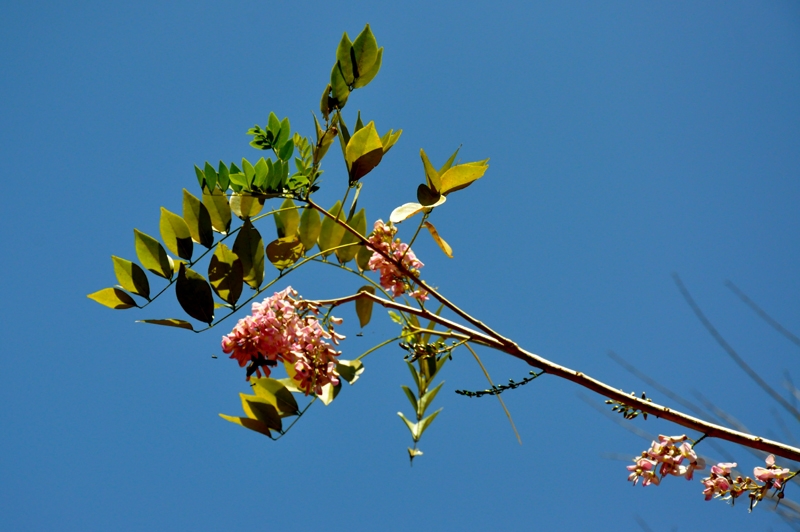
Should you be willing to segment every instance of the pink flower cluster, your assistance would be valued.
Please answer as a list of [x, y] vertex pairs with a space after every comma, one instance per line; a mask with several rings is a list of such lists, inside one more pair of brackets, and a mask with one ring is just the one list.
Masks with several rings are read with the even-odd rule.
[[[377, 220], [374, 225], [374, 230], [369, 239], [369, 243], [374, 249], [378, 249], [399, 262], [416, 276], [423, 265], [417, 258], [408, 245], [394, 238], [397, 228], [390, 224], [386, 224], [381, 220]], [[394, 263], [387, 261], [379, 252], [374, 252], [369, 261], [369, 268], [373, 271], [380, 271], [380, 283], [382, 287], [390, 291], [394, 297], [400, 296], [412, 288], [409, 280]], [[410, 297], [423, 301], [428, 300], [428, 293], [420, 288], [409, 292]]]
[[676, 436], [668, 436], [660, 435], [658, 442], [653, 441], [651, 447], [634, 460], [634, 465], [626, 466], [630, 472], [628, 479], [635, 485], [641, 477], [643, 486], [654, 484], [658, 485], [665, 476], [669, 475], [685, 477], [688, 481], [692, 479], [694, 470], [701, 470], [705, 468], [705, 463], [703, 459], [698, 457], [689, 443], [686, 435]]
[[[769, 455], [766, 459], [766, 467], [754, 467], [754, 480], [749, 477], [744, 478], [739, 475], [734, 479], [731, 475], [731, 470], [736, 467], [737, 463], [720, 463], [712, 467], [710, 476], [703, 479], [705, 500], [709, 500], [715, 497], [733, 501], [747, 491], [750, 499], [750, 510], [763, 499], [770, 489], [776, 489], [778, 499], [783, 498], [783, 491], [785, 487], [785, 481], [795, 476], [789, 469], [776, 466], [774, 455]], [[760, 485], [757, 480], [765, 483]]]
[[252, 303], [252, 314], [238, 321], [232, 332], [222, 338], [222, 350], [243, 367], [248, 366], [247, 375], [248, 381], [253, 374], [269, 376], [272, 368], [280, 361], [293, 365], [298, 388], [308, 394], [312, 392], [319, 394], [323, 386], [329, 383], [337, 386], [339, 382], [335, 359], [339, 354], [328, 341], [338, 344], [345, 337], [333, 331], [333, 324], [340, 324], [342, 319], [330, 318], [327, 329], [317, 320], [318, 310], [314, 304], [297, 297], [298, 293], [288, 286], [286, 289], [267, 298], [261, 303]]

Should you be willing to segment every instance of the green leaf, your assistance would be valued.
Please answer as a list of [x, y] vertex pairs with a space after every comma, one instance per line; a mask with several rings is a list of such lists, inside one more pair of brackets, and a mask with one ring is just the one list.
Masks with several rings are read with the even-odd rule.
[[378, 73], [381, 67], [383, 47], [382, 47], [377, 50], [376, 60], [370, 69], [366, 72], [359, 72], [360, 75], [353, 85], [354, 88], [362, 88], [371, 82]]
[[[364, 327], [370, 322], [374, 303], [373, 299], [361, 298], [355, 301], [356, 312], [359, 319], [361, 329]], [[367, 292], [375, 295], [375, 288], [370, 285], [366, 285], [359, 288], [358, 292]]]
[[419, 440], [418, 431], [418, 425], [410, 421], [406, 418], [402, 412], [398, 412], [398, 414], [406, 425], [410, 431], [412, 435], [413, 441], [417, 442]]
[[214, 314], [214, 303], [211, 288], [202, 275], [188, 268], [181, 262], [176, 285], [176, 295], [179, 303], [185, 312], [190, 316], [202, 322], [210, 324], [213, 320]]
[[395, 133], [394, 130], [389, 130], [381, 139], [384, 154], [386, 154], [391, 148], [399, 139], [402, 133], [402, 130], [399, 130]]
[[392, 310], [388, 311], [388, 315], [389, 315], [391, 320], [400, 325], [404, 325], [404, 321], [402, 317], [398, 314]]
[[274, 112], [270, 112], [268, 119], [268, 123], [267, 128], [268, 132], [272, 134], [273, 141], [279, 134], [281, 129], [281, 125], [280, 121], [277, 116]]
[[229, 187], [230, 180], [229, 175], [229, 171], [226, 165], [220, 160], [218, 168], [218, 182], [219, 186], [222, 191], [226, 191]]
[[[331, 86], [329, 83], [324, 90], [320, 102], [320, 110], [326, 121], [327, 120], [330, 112], [329, 101], [329, 97], [331, 90]], [[316, 122], [316, 116], [315, 119]]]
[[441, 176], [441, 188], [438, 190], [443, 194], [445, 194], [465, 188], [473, 182], [483, 176], [488, 168], [487, 160], [463, 164], [452, 167]]
[[173, 273], [169, 259], [164, 248], [158, 241], [142, 232], [134, 228], [135, 240], [135, 248], [140, 263], [147, 269], [155, 274], [167, 279], [170, 279]]
[[161, 237], [168, 249], [180, 257], [187, 260], [191, 260], [193, 249], [192, 238], [188, 226], [182, 217], [162, 207], [161, 209], [160, 228]]
[[246, 181], [245, 190], [249, 192], [252, 188], [255, 178], [256, 174], [255, 169], [250, 162], [243, 158], [242, 161], [242, 168], [245, 175]]
[[106, 288], [88, 295], [87, 297], [105, 306], [115, 309], [126, 309], [138, 306], [130, 295], [118, 288]]
[[262, 422], [254, 419], [230, 416], [220, 413], [219, 416], [226, 420], [267, 436], [271, 438], [272, 437], [268, 426]]
[[374, 126], [374, 122], [370, 122], [365, 127], [354, 133], [347, 144], [345, 156], [349, 172], [350, 182], [352, 183], [363, 177], [379, 164], [383, 156], [383, 147], [379, 136]]
[[434, 192], [441, 192], [441, 182], [439, 174], [434, 168], [423, 149], [420, 149], [420, 154], [423, 164], [426, 177], [426, 181], [429, 188]]
[[214, 189], [211, 193], [204, 193], [203, 198], [203, 203], [206, 207], [209, 213], [212, 225], [215, 230], [226, 235], [230, 228], [231, 220], [231, 209], [226, 195], [218, 189]]
[[268, 378], [257, 378], [250, 381], [254, 391], [258, 397], [273, 405], [282, 417], [290, 416], [299, 414], [299, 408], [297, 403], [289, 389], [276, 379]]
[[416, 397], [411, 389], [407, 385], [402, 385], [401, 387], [405, 393], [411, 404], [414, 411], [417, 412], [418, 410], [418, 402]]
[[[336, 249], [336, 254], [341, 264], [345, 264], [354, 259], [359, 249], [358, 242], [358, 238], [349, 231], [345, 230], [339, 245], [352, 244], [348, 247]], [[364, 236], [366, 232], [366, 220], [365, 209], [361, 208], [352, 218], [347, 221], [347, 224]]]
[[259, 232], [253, 226], [248, 218], [240, 229], [233, 246], [233, 252], [238, 256], [242, 263], [244, 282], [254, 289], [258, 289], [263, 281], [264, 277], [264, 265], [265, 255], [263, 241]]
[[440, 408], [427, 417], [423, 419], [417, 424], [419, 432], [418, 439], [430, 425], [435, 418], [436, 418], [443, 408]]
[[419, 407], [418, 413], [420, 417], [424, 415], [427, 409], [430, 405], [441, 388], [445, 381], [442, 381], [433, 389], [424, 394], [421, 398], [419, 402]]
[[273, 164], [270, 158], [266, 160], [262, 157], [257, 162], [254, 168], [256, 175], [253, 182], [253, 186], [264, 191], [267, 187], [267, 184], [270, 178], [270, 174], [272, 173]]
[[411, 373], [418, 390], [422, 390], [422, 382], [419, 374], [414, 366], [412, 362], [407, 362], [407, 364]]
[[[353, 50], [353, 46], [346, 32], [345, 31], [337, 48], [336, 56], [338, 69], [339, 70], [343, 80], [346, 85], [352, 85], [354, 81], [355, 77], [353, 70], [353, 64], [351, 55]], [[332, 77], [331, 85], [334, 85]]]
[[257, 420], [262, 422], [269, 428], [273, 430], [280, 431], [282, 427], [282, 424], [280, 415], [275, 407], [259, 397], [246, 395], [240, 393], [243, 409], [248, 418]]
[[256, 216], [262, 209], [264, 205], [264, 199], [248, 194], [233, 194], [230, 199], [230, 205], [231, 209], [236, 216], [243, 220]]
[[353, 70], [357, 77], [361, 77], [362, 74], [370, 72], [378, 57], [378, 48], [376, 40], [368, 23], [352, 44], [353, 54], [355, 57], [355, 64]]
[[301, 216], [300, 222], [299, 233], [300, 238], [305, 250], [309, 250], [313, 248], [319, 237], [321, 229], [321, 222], [319, 213], [311, 207], [305, 207]]
[[430, 233], [434, 240], [440, 248], [449, 258], [453, 258], [452, 248], [450, 246], [438, 233], [435, 227], [430, 222], [426, 221], [423, 223]]
[[[319, 247], [326, 257], [330, 253], [328, 250], [339, 245], [344, 235], [345, 229], [329, 217], [325, 216], [324, 220], [322, 220], [320, 233], [318, 241]], [[342, 210], [341, 201], [337, 201], [329, 212], [335, 217], [339, 216]]]
[[351, 385], [355, 383], [364, 371], [363, 363], [359, 360], [338, 360], [336, 366], [338, 374]]
[[[275, 139], [273, 144], [281, 151], [283, 150], [284, 146], [287, 142], [291, 140], [290, 122], [289, 122], [288, 117], [283, 119], [280, 123], [280, 127], [279, 132]], [[279, 157], [284, 160], [288, 160], [288, 157]]]
[[365, 271], [369, 269], [369, 262], [371, 258], [374, 253], [373, 250], [362, 244], [363, 245], [358, 246], [358, 251], [356, 257], [356, 263], [360, 271]]
[[217, 180], [217, 174], [213, 166], [206, 162], [204, 167], [205, 183], [206, 181], [207, 190], [212, 191], [216, 188]]
[[172, 327], [181, 328], [189, 330], [193, 330], [192, 324], [186, 321], [178, 319], [148, 319], [146, 320], [138, 320], [139, 322], [159, 325]]
[[149, 284], [146, 274], [137, 264], [119, 257], [112, 256], [115, 274], [120, 286], [126, 290], [149, 300], [150, 291]]
[[193, 195], [183, 188], [183, 218], [186, 223], [193, 240], [205, 247], [210, 249], [214, 240], [210, 215], [207, 208]]
[[238, 256], [233, 252], [223, 243], [219, 242], [215, 251], [210, 261], [208, 271], [209, 281], [215, 293], [222, 299], [231, 305], [235, 305], [242, 292], [243, 286], [243, 268], [242, 263]]
[[203, 172], [200, 168], [195, 165], [194, 167], [196, 174], [201, 190], [205, 187], [205, 177]]
[[285, 199], [280, 208], [281, 210], [274, 217], [277, 229], [278, 238], [291, 237], [296, 235], [301, 222], [300, 215], [297, 208], [291, 198]]
[[280, 159], [285, 161], [289, 161], [293, 155], [295, 146], [293, 141], [290, 139], [286, 141], [280, 149], [279, 154]]
[[325, 406], [328, 406], [338, 395], [341, 389], [341, 382], [335, 386], [329, 383], [323, 386], [320, 394], [316, 394], [318, 398], [322, 401]]
[[357, 132], [364, 127], [364, 125], [360, 114], [360, 110], [359, 110], [357, 115], [357, 119], [354, 128], [354, 132]]
[[270, 243], [266, 249], [266, 254], [271, 263], [279, 270], [283, 270], [295, 263], [303, 255], [303, 245], [298, 236], [280, 238]]
[[441, 177], [444, 173], [451, 168], [459, 151], [461, 147], [460, 145], [456, 150], [439, 170], [438, 173]]
[[331, 74], [331, 91], [332, 97], [329, 101], [334, 108], [342, 109], [346, 104], [350, 91], [348, 84], [345, 80], [340, 69], [338, 60], [337, 62], [333, 67]]

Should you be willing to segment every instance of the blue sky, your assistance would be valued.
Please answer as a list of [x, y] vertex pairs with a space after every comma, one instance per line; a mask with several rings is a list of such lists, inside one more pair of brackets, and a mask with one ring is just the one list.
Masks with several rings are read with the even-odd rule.
[[[725, 338], [778, 390], [788, 369], [797, 382], [798, 348], [768, 326], [723, 285], [730, 279], [790, 331], [800, 331], [798, 220], [800, 149], [800, 9], [795, 2], [673, 2], [667, 5], [620, 2], [330, 4], [314, 2], [160, 2], [68, 4], [30, 1], [0, 6], [0, 144], [7, 195], [2, 211], [5, 355], [0, 360], [0, 521], [7, 530], [205, 530], [296, 527], [350, 530], [547, 528], [629, 530], [691, 530], [710, 524], [731, 530], [786, 528], [772, 512], [702, 500], [700, 484], [671, 478], [658, 488], [630, 488], [621, 456], [636, 455], [650, 443], [592, 409], [603, 401], [568, 383], [546, 378], [504, 395], [525, 444], [518, 445], [496, 400], [460, 398], [453, 390], [485, 388], [480, 371], [465, 351], [446, 367], [439, 417], [422, 439], [423, 456], [409, 469], [405, 450], [410, 438], [395, 413], [408, 407], [399, 385], [409, 383], [400, 348], [389, 348], [368, 357], [362, 379], [328, 407], [316, 407], [279, 443], [223, 422], [216, 413], [239, 413], [238, 392], [247, 390], [240, 368], [218, 353], [221, 330], [199, 335], [133, 323], [137, 319], [173, 316], [181, 311], [168, 299], [143, 311], [108, 311], [84, 295], [115, 283], [110, 254], [134, 258], [132, 228], [158, 235], [159, 206], [178, 211], [183, 186], [196, 192], [193, 164], [257, 157], [243, 132], [273, 111], [307, 136], [343, 30], [354, 37], [368, 21], [385, 52], [382, 71], [370, 86], [353, 94], [345, 112], [350, 121], [358, 109], [381, 130], [403, 128], [403, 137], [366, 181], [361, 200], [370, 219], [387, 218], [393, 207], [412, 200], [424, 177], [418, 154], [423, 147], [437, 165], [460, 145], [463, 161], [492, 158], [485, 178], [450, 199], [431, 219], [456, 253], [452, 261], [424, 238], [415, 247], [427, 279], [461, 306], [533, 352], [621, 387], [666, 401], [607, 357], [611, 349], [686, 398], [698, 391], [759, 434], [797, 444], [771, 413], [776, 407], [727, 357], [686, 306], [670, 275], [676, 271]], [[306, 270], [289, 281], [308, 298], [346, 295], [361, 284], [332, 270]], [[389, 319], [375, 319], [359, 338], [355, 312], [345, 308], [346, 356], [354, 356], [395, 332]], [[332, 149], [318, 197], [327, 206], [339, 198], [346, 177]], [[496, 353], [480, 351], [496, 382], [525, 377], [529, 368]], [[653, 434], [684, 432], [662, 421], [628, 423]], [[747, 471], [761, 461], [744, 450], [725, 446]]]

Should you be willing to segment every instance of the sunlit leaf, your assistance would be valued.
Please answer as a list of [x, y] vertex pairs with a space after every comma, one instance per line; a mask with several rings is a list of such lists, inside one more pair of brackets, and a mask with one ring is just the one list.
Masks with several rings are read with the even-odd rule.
[[217, 180], [217, 174], [213, 166], [212, 166], [206, 161], [203, 172], [205, 176], [205, 181], [207, 190], [212, 191], [216, 188]]
[[218, 182], [219, 186], [222, 191], [226, 191], [229, 186], [229, 171], [227, 166], [220, 160], [218, 167]]
[[255, 419], [264, 423], [269, 428], [273, 430], [280, 431], [282, 427], [282, 423], [280, 415], [275, 407], [263, 399], [257, 396], [252, 396], [240, 393], [243, 409], [248, 418]]
[[264, 199], [248, 194], [233, 194], [230, 199], [230, 205], [231, 209], [236, 216], [243, 220], [257, 216], [264, 206]]
[[355, 383], [364, 371], [363, 363], [359, 360], [337, 360], [337, 371], [341, 377], [351, 385]]
[[374, 122], [370, 122], [364, 128], [353, 134], [347, 144], [345, 156], [349, 171], [350, 183], [355, 182], [368, 173], [379, 164], [383, 156], [383, 147], [379, 136], [374, 126]]
[[337, 397], [342, 385], [341, 386], [341, 382], [335, 386], [330, 383], [323, 386], [320, 394], [317, 395], [324, 405], [327, 406]]
[[219, 416], [226, 420], [267, 436], [271, 438], [271, 434], [268, 426], [262, 422], [254, 419], [230, 416], [223, 414], [219, 414]]
[[280, 208], [281, 210], [274, 217], [279, 238], [288, 237], [292, 237], [296, 235], [301, 222], [301, 218], [297, 208], [291, 198], [285, 199]]
[[354, 88], [362, 88], [372, 81], [381, 68], [383, 47], [382, 47], [377, 50], [376, 60], [367, 72], [359, 72], [359, 77], [354, 84]]
[[135, 239], [135, 248], [140, 263], [147, 269], [155, 274], [168, 279], [172, 277], [172, 271], [170, 261], [163, 246], [155, 239], [146, 234], [134, 229]]
[[[345, 264], [355, 258], [359, 248], [356, 244], [360, 241], [358, 238], [346, 229], [339, 245], [352, 244], [348, 247], [336, 249], [336, 255], [341, 263]], [[366, 220], [365, 209], [362, 209], [355, 214], [346, 223], [360, 234], [364, 236], [366, 232]]]
[[[365, 327], [371, 319], [374, 302], [372, 299], [362, 297], [356, 300], [355, 303], [356, 312], [360, 323], [360, 327]], [[358, 292], [367, 292], [375, 295], [375, 287], [368, 285], [366, 285], [359, 288]]]
[[160, 228], [161, 238], [168, 249], [178, 256], [187, 260], [191, 260], [193, 249], [192, 237], [187, 224], [182, 217], [162, 207], [161, 209]]
[[87, 297], [103, 305], [113, 309], [126, 309], [138, 306], [130, 295], [118, 288], [106, 288], [88, 295]]
[[419, 432], [418, 437], [420, 437], [442, 410], [444, 408], [440, 408], [434, 412], [430, 415], [423, 419], [417, 424]]
[[450, 245], [441, 237], [435, 227], [429, 222], [425, 220], [424, 224], [437, 244], [440, 248], [449, 258], [453, 258], [452, 249]]
[[378, 57], [378, 48], [376, 40], [368, 23], [352, 44], [353, 55], [355, 56], [355, 62], [353, 70], [356, 77], [361, 77], [362, 75], [371, 71]]
[[414, 411], [418, 413], [418, 402], [416, 397], [412, 390], [406, 385], [402, 385], [401, 387], [405, 393], [411, 404]]
[[219, 242], [215, 251], [210, 261], [208, 271], [209, 281], [215, 293], [222, 299], [231, 305], [235, 305], [242, 292], [243, 286], [243, 275], [244, 275], [242, 263], [238, 256], [233, 252], [223, 243]]
[[299, 235], [304, 248], [308, 250], [312, 249], [316, 243], [320, 235], [321, 227], [321, 222], [319, 213], [312, 208], [307, 207], [303, 209], [303, 213], [300, 220]]
[[227, 196], [223, 192], [218, 189], [214, 189], [211, 193], [204, 193], [202, 200], [208, 210], [213, 228], [220, 233], [225, 234], [229, 231], [231, 222], [231, 208], [229, 204]]
[[282, 270], [294, 264], [302, 255], [304, 250], [303, 245], [298, 236], [280, 238], [270, 243], [266, 249], [266, 255], [270, 262], [278, 269]]
[[401, 222], [423, 211], [424, 209], [423, 205], [416, 203], [407, 203], [394, 209], [390, 215], [389, 219], [391, 223], [396, 224]]
[[244, 282], [248, 284], [251, 288], [256, 289], [260, 286], [264, 278], [264, 265], [265, 255], [263, 241], [260, 234], [248, 218], [239, 230], [233, 246], [233, 252], [240, 258], [242, 266]]
[[[344, 235], [345, 229], [326, 215], [321, 224], [321, 228], [318, 240], [319, 248], [326, 256], [330, 254], [330, 249], [339, 245]], [[335, 217], [340, 216], [342, 208], [341, 201], [337, 200], [333, 207], [328, 212]]]
[[336, 57], [338, 67], [346, 85], [352, 85], [355, 77], [353, 70], [352, 54], [353, 50], [353, 45], [345, 31], [337, 48]]
[[413, 440], [416, 442], [419, 438], [418, 431], [418, 425], [415, 423], [413, 423], [406, 418], [402, 412], [398, 412], [398, 414], [411, 432]]
[[442, 381], [434, 388], [423, 395], [420, 399], [419, 404], [419, 408], [418, 412], [420, 416], [423, 416], [430, 405], [438, 393], [445, 381]]
[[461, 147], [459, 146], [455, 151], [445, 163], [438, 171], [438, 173], [441, 177], [444, 173], [451, 168], [459, 151]]
[[331, 90], [332, 98], [330, 102], [335, 108], [342, 109], [346, 104], [350, 91], [348, 84], [345, 80], [337, 61], [331, 72]]
[[214, 315], [214, 303], [211, 288], [202, 275], [188, 268], [182, 263], [181, 263], [176, 284], [176, 295], [179, 303], [185, 312], [190, 316], [204, 323], [212, 323]]
[[193, 240], [209, 249], [213, 244], [213, 234], [211, 220], [208, 210], [197, 198], [185, 189], [183, 189], [183, 216]]
[[435, 192], [441, 192], [441, 186], [440, 175], [434, 168], [430, 162], [428, 157], [424, 150], [420, 148], [420, 155], [423, 163], [427, 184], [430, 189]]
[[299, 408], [297, 403], [289, 389], [282, 383], [274, 378], [263, 378], [251, 379], [250, 382], [256, 395], [270, 404], [274, 406], [282, 417], [299, 414]]
[[184, 320], [176, 319], [148, 319], [144, 320], [138, 320], [139, 322], [159, 325], [180, 328], [189, 330], [193, 330], [192, 324]]
[[126, 290], [143, 297], [149, 300], [150, 291], [148, 279], [144, 270], [136, 264], [120, 257], [112, 256], [115, 274], [119, 284]]
[[476, 180], [483, 176], [488, 168], [487, 160], [453, 166], [441, 176], [441, 188], [438, 190], [443, 194], [448, 194], [454, 191], [462, 189], [468, 186]]

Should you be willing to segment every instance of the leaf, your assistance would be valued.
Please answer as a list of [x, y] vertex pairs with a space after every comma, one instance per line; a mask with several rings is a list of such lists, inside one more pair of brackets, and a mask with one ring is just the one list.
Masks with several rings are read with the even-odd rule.
[[279, 158], [285, 161], [289, 161], [293, 155], [295, 146], [293, 141], [290, 139], [285, 142], [279, 151]]
[[433, 192], [441, 192], [441, 182], [439, 174], [432, 165], [423, 149], [420, 149], [420, 154], [423, 164], [426, 177], [426, 181], [428, 186]]
[[179, 303], [185, 312], [194, 318], [202, 322], [210, 324], [213, 320], [214, 314], [214, 303], [211, 288], [202, 275], [188, 268], [181, 262], [176, 285], [176, 295]]
[[291, 198], [286, 198], [280, 207], [281, 211], [274, 216], [275, 221], [279, 238], [288, 237], [294, 237], [297, 233], [301, 222], [300, 215], [297, 208]]
[[248, 194], [233, 194], [230, 199], [230, 206], [232, 211], [239, 218], [243, 220], [256, 216], [262, 209], [264, 205], [264, 199]]
[[229, 187], [230, 180], [228, 167], [220, 160], [218, 167], [218, 183], [220, 188], [224, 193]]
[[183, 188], [183, 216], [193, 240], [205, 247], [210, 249], [214, 240], [210, 215], [207, 208], [193, 195]]
[[359, 360], [338, 360], [336, 366], [338, 374], [351, 385], [355, 383], [364, 371], [363, 363]]
[[161, 208], [160, 229], [161, 237], [168, 249], [178, 256], [187, 260], [191, 260], [193, 249], [192, 238], [188, 226], [183, 218], [163, 207]]
[[390, 222], [394, 224], [400, 223], [424, 210], [424, 206], [418, 203], [407, 203], [394, 209], [390, 215]]
[[381, 139], [384, 155], [388, 152], [399, 139], [402, 133], [402, 129], [395, 132], [393, 130], [389, 130]]
[[483, 176], [488, 168], [487, 160], [459, 165], [453, 167], [446, 171], [441, 177], [441, 188], [438, 190], [443, 194], [448, 194], [454, 191], [465, 188], [473, 182]]
[[299, 236], [305, 250], [309, 250], [313, 248], [319, 237], [321, 229], [321, 222], [319, 213], [312, 208], [308, 207], [303, 209], [303, 213], [300, 219]]
[[148, 319], [146, 320], [138, 320], [139, 322], [179, 328], [190, 330], [194, 331], [192, 324], [186, 321], [178, 319]]
[[[321, 224], [321, 228], [318, 240], [319, 247], [326, 257], [330, 253], [330, 249], [339, 245], [344, 235], [345, 229], [328, 216], [325, 217]], [[341, 200], [337, 201], [329, 212], [333, 217], [339, 217], [342, 210]]]
[[414, 366], [412, 362], [407, 362], [407, 364], [409, 368], [415, 383], [418, 389], [422, 389], [422, 382], [419, 374]]
[[150, 291], [148, 279], [144, 270], [136, 264], [120, 257], [112, 256], [115, 274], [118, 282], [124, 289], [132, 293], [136, 294], [149, 300]]
[[[353, 67], [352, 57], [351, 57], [353, 46], [346, 32], [345, 31], [337, 48], [336, 56], [338, 68], [346, 85], [352, 85], [355, 77]], [[333, 79], [331, 83], [333, 86]]]
[[163, 246], [155, 239], [137, 229], [134, 229], [135, 239], [135, 249], [140, 262], [147, 269], [155, 274], [170, 280], [173, 273], [169, 259]]
[[260, 421], [248, 418], [236, 417], [226, 415], [220, 413], [219, 416], [226, 420], [265, 435], [271, 438], [271, 434], [267, 425]]
[[272, 170], [273, 165], [271, 159], [266, 160], [262, 157], [257, 162], [254, 168], [255, 174], [253, 181], [253, 186], [259, 189], [264, 190], [269, 179], [269, 176]]
[[333, 67], [331, 74], [331, 82], [330, 80], [332, 98], [328, 101], [335, 108], [342, 109], [346, 104], [350, 91], [348, 84], [345, 80], [340, 69], [339, 62], [337, 62]]
[[267, 129], [270, 134], [271, 132], [271, 138], [275, 139], [278, 135], [280, 133], [281, 125], [280, 121], [277, 116], [274, 112], [270, 112], [268, 119]]
[[[345, 230], [339, 245], [352, 244], [348, 247], [336, 249], [336, 254], [341, 264], [345, 264], [354, 259], [359, 249], [358, 245], [359, 241], [357, 237], [349, 231]], [[365, 210], [363, 208], [354, 215], [346, 223], [364, 237], [366, 231], [366, 219]]]
[[418, 438], [420, 437], [436, 417], [441, 412], [443, 408], [440, 408], [433, 413], [427, 417], [423, 419], [417, 424], [419, 432]]
[[264, 261], [265, 257], [263, 241], [259, 232], [253, 226], [248, 218], [240, 229], [233, 246], [233, 252], [240, 258], [242, 265], [244, 282], [254, 289], [258, 289], [263, 281], [264, 275]]
[[433, 389], [424, 394], [421, 398], [419, 402], [419, 407], [418, 413], [420, 417], [424, 415], [427, 409], [438, 393], [445, 381], [442, 381]]
[[378, 54], [378, 48], [376, 40], [368, 23], [352, 44], [353, 55], [355, 56], [355, 64], [353, 70], [356, 77], [360, 77], [365, 73], [369, 73], [377, 60]]
[[380, 70], [382, 61], [382, 55], [383, 49], [382, 47], [377, 50], [377, 54], [376, 59], [372, 67], [366, 72], [359, 72], [360, 75], [353, 85], [355, 89], [356, 88], [361, 88], [365, 86], [371, 82]]
[[419, 440], [418, 431], [418, 425], [410, 421], [406, 418], [402, 412], [398, 412], [398, 414], [406, 425], [410, 431], [412, 435], [413, 441], [417, 442]]
[[322, 387], [321, 393], [317, 395], [326, 407], [335, 399], [341, 389], [341, 382], [335, 386], [330, 383], [326, 384]]
[[226, 195], [218, 189], [214, 189], [211, 193], [205, 193], [203, 196], [203, 203], [208, 210], [213, 228], [220, 233], [225, 234], [229, 231], [231, 222], [231, 209]]
[[439, 235], [435, 227], [429, 222], [425, 220], [424, 225], [426, 227], [437, 244], [441, 249], [449, 258], [453, 258], [452, 249], [450, 245]]
[[401, 387], [405, 393], [407, 397], [411, 403], [413, 409], [416, 413], [418, 410], [418, 402], [416, 397], [411, 389], [407, 385], [402, 385]]
[[194, 167], [198, 181], [199, 185], [201, 189], [202, 190], [205, 185], [205, 177], [203, 172], [200, 168], [195, 165]]
[[258, 397], [266, 401], [270, 404], [274, 406], [282, 417], [299, 414], [299, 408], [297, 403], [292, 394], [286, 386], [276, 379], [268, 378], [257, 378], [250, 381], [254, 391]]
[[369, 262], [374, 253], [371, 249], [364, 245], [360, 245], [356, 257], [356, 263], [358, 267], [362, 272], [369, 269]]
[[421, 205], [426, 206], [431, 206], [437, 204], [444, 196], [432, 190], [425, 184], [419, 184], [417, 191], [417, 198]]
[[242, 169], [245, 175], [246, 180], [244, 187], [246, 191], [251, 191], [256, 175], [255, 169], [251, 163], [244, 158], [242, 160]]
[[[273, 144], [277, 148], [279, 152], [283, 152], [283, 148], [284, 149], [287, 142], [291, 140], [291, 132], [290, 123], [288, 117], [285, 117], [280, 123], [279, 133], [277, 134]], [[283, 160], [289, 160], [290, 154], [286, 157], [279, 157]]]
[[[369, 322], [371, 318], [374, 302], [372, 299], [362, 297], [355, 301], [356, 312], [359, 319], [360, 325], [361, 328], [365, 327]], [[375, 287], [368, 285], [366, 285], [359, 288], [358, 292], [367, 292], [375, 295]]]
[[256, 396], [251, 396], [240, 393], [243, 409], [248, 418], [257, 420], [262, 422], [270, 429], [280, 431], [282, 427], [281, 418], [276, 408], [264, 400]]
[[106, 288], [88, 295], [87, 297], [103, 305], [113, 309], [126, 309], [138, 306], [130, 295], [118, 288]]
[[346, 148], [345, 157], [349, 172], [350, 182], [353, 183], [368, 173], [379, 164], [383, 156], [383, 147], [379, 136], [374, 126], [374, 122], [370, 122], [364, 128], [353, 134], [348, 143]]
[[215, 293], [222, 299], [231, 305], [235, 305], [242, 292], [243, 286], [243, 268], [242, 263], [238, 256], [233, 252], [223, 243], [219, 242], [215, 251], [210, 261], [208, 271], [209, 281]]
[[461, 146], [460, 145], [445, 163], [439, 170], [438, 173], [440, 176], [452, 167], [453, 162], [454, 162], [457, 155], [460, 150]]
[[303, 244], [297, 236], [276, 239], [267, 246], [266, 251], [267, 257], [274, 266], [280, 270], [283, 270], [295, 263], [303, 255]]
[[217, 174], [213, 166], [212, 166], [206, 161], [203, 172], [205, 176], [205, 180], [206, 186], [208, 191], [214, 191], [216, 187], [217, 181]]

